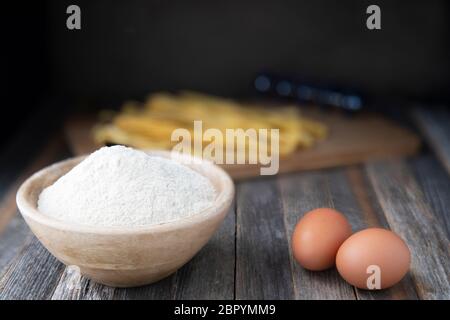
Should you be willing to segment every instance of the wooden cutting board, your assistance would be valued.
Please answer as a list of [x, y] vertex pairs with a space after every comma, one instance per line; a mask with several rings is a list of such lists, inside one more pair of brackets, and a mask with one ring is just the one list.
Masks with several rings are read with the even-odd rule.
[[[410, 156], [417, 152], [420, 146], [420, 140], [417, 135], [389, 120], [374, 114], [364, 114], [348, 117], [341, 114], [331, 113], [307, 112], [306, 116], [322, 121], [329, 127], [329, 135], [327, 139], [319, 142], [310, 149], [300, 150], [285, 158], [280, 159], [280, 173], [326, 168], [361, 163], [376, 159]], [[79, 116], [68, 119], [65, 125], [65, 133], [70, 147], [75, 155], [87, 154], [100, 147], [94, 143], [91, 133], [92, 128], [95, 122], [95, 116]], [[239, 179], [260, 176], [260, 169], [258, 165], [223, 165], [224, 169], [235, 179]]]

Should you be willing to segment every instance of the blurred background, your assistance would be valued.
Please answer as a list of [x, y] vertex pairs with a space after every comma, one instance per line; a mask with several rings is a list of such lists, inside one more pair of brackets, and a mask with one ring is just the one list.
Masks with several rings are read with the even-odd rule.
[[[40, 118], [47, 125], [55, 124], [68, 111], [119, 106], [125, 99], [141, 99], [154, 91], [188, 89], [237, 98], [247, 98], [255, 95], [254, 81], [258, 73], [268, 71], [283, 75], [294, 75], [315, 83], [355, 89], [370, 98], [366, 101], [380, 101], [390, 108], [400, 108], [415, 102], [424, 102], [428, 104], [448, 104], [450, 100], [449, 35], [449, 1], [376, 1], [382, 12], [382, 30], [371, 31], [366, 28], [366, 9], [372, 2], [359, 0], [341, 1], [269, 1], [265, 0], [229, 1], [164, 1], [150, 0], [110, 1], [103, 0], [87, 1], [74, 1], [9, 2], [3, 11], [2, 26], [3, 49], [1, 62], [3, 71], [1, 77], [3, 109], [8, 115], [0, 128], [2, 144], [28, 120]], [[82, 29], [74, 31], [66, 29], [66, 8], [71, 4], [80, 5], [82, 13]]]

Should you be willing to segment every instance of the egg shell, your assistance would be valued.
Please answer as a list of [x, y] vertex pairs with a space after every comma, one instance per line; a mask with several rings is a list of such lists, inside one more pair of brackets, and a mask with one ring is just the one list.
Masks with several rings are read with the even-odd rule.
[[399, 282], [405, 275], [408, 271], [411, 259], [409, 249], [403, 240], [397, 235], [391, 231], [379, 228], [370, 228], [358, 232], [354, 234], [345, 241], [339, 249], [336, 258], [336, 266], [341, 276], [349, 283], [361, 289], [373, 289], [368, 287], [367, 280], [373, 274], [373, 270], [368, 270], [368, 266], [378, 266], [380, 272], [381, 284], [380, 289], [388, 288]]
[[299, 221], [296, 226], [293, 233], [291, 242], [292, 246], [293, 255], [297, 262], [305, 268], [310, 270], [317, 271], [324, 270], [334, 266], [337, 252], [340, 246], [351, 234], [351, 227], [344, 215], [333, 209], [327, 208], [319, 208], [305, 214]]

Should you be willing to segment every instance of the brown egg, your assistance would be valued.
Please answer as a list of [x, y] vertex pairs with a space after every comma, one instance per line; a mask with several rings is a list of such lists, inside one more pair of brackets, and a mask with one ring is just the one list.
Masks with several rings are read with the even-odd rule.
[[336, 254], [340, 246], [351, 234], [351, 227], [344, 215], [333, 209], [327, 208], [318, 208], [307, 213], [300, 219], [295, 228], [292, 237], [292, 247], [293, 255], [300, 265], [307, 269], [315, 271], [324, 270], [332, 267], [335, 263]]
[[[383, 289], [392, 286], [401, 280], [408, 271], [410, 263], [410, 252], [406, 244], [401, 238], [391, 231], [379, 228], [371, 228], [360, 231], [354, 234], [345, 241], [339, 249], [336, 258], [336, 265], [339, 273], [346, 281], [355, 286], [362, 289]], [[378, 274], [380, 279], [377, 280]]]

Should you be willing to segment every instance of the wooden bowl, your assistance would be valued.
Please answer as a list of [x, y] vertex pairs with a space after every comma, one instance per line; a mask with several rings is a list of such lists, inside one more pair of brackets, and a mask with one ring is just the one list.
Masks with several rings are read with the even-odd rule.
[[[24, 182], [18, 191], [16, 200], [20, 212], [35, 235], [48, 250], [58, 259], [65, 264], [78, 266], [82, 274], [95, 281], [109, 286], [120, 287], [138, 286], [153, 283], [173, 273], [191, 259], [208, 241], [226, 216], [234, 196], [234, 185], [227, 173], [209, 161], [197, 159], [186, 165], [209, 179], [217, 191], [217, 197], [212, 207], [192, 216], [157, 224], [139, 227], [101, 227], [78, 225], [59, 220], [37, 211], [37, 200], [42, 190], [50, 185], [85, 158], [77, 157], [54, 164], [34, 174]], [[170, 158], [171, 154], [166, 151], [156, 151], [149, 154]], [[189, 156], [179, 156], [178, 162], [188, 160]]]

